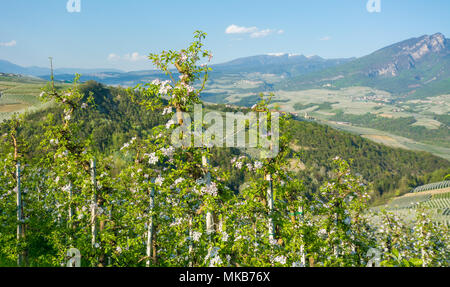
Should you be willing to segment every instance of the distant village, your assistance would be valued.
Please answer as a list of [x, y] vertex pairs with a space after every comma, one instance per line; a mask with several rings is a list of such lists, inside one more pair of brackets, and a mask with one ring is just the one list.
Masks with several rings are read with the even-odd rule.
[[392, 103], [392, 100], [388, 98], [384, 95], [372, 94], [366, 94], [366, 95], [359, 97], [352, 98], [353, 101], [371, 102], [386, 103]]

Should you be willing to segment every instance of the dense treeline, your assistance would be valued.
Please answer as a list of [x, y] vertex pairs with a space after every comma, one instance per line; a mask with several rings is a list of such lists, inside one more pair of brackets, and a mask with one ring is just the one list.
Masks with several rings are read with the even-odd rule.
[[[294, 133], [300, 145], [304, 149], [302, 159], [307, 167], [318, 167], [312, 170], [314, 174], [310, 178], [319, 180], [326, 177], [326, 171], [330, 169], [327, 165], [327, 159], [337, 154], [341, 155], [345, 159], [351, 161], [352, 168], [360, 174], [365, 179], [372, 183], [372, 187], [375, 192], [373, 200], [377, 200], [381, 195], [388, 196], [394, 196], [407, 192], [418, 185], [435, 180], [442, 180], [444, 176], [450, 172], [450, 165], [448, 161], [425, 152], [420, 152], [397, 149], [374, 143], [359, 136], [336, 130], [330, 127], [310, 122], [303, 122], [295, 126], [296, 131]], [[425, 177], [423, 176], [434, 171], [438, 171], [442, 178]]]
[[434, 115], [434, 119], [442, 123], [448, 127], [450, 126], [450, 114], [444, 114], [442, 115]]

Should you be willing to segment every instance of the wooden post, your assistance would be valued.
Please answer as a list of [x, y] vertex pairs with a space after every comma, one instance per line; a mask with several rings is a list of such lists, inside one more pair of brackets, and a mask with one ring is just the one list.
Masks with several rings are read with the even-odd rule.
[[[16, 167], [16, 175], [17, 185], [16, 189], [17, 189], [16, 195], [17, 217], [17, 240], [19, 244], [20, 244], [24, 234], [23, 233], [23, 213], [22, 215], [23, 207], [22, 201], [21, 186], [21, 169], [20, 162], [17, 162]], [[22, 266], [24, 258], [23, 253], [20, 249], [19, 251], [17, 261], [18, 267]]]
[[92, 160], [91, 161], [91, 178], [93, 186], [92, 196], [91, 213], [91, 241], [92, 247], [94, 247], [96, 242], [97, 231], [97, 227], [96, 223], [97, 215], [96, 213], [97, 209], [97, 192], [96, 171], [96, 160], [94, 159]]
[[268, 182], [267, 197], [269, 213], [269, 221], [268, 225], [269, 235], [269, 240], [271, 243], [274, 239], [274, 235], [275, 229], [273, 220], [272, 215], [273, 217], [273, 186], [272, 177], [270, 173], [266, 175], [266, 179]]
[[153, 245], [153, 241], [152, 243], [153, 235], [154, 224], [153, 219], [153, 214], [152, 214], [154, 207], [154, 199], [155, 191], [153, 187], [150, 192], [149, 205], [149, 210], [150, 214], [149, 219], [147, 233], [147, 254], [146, 252], [147, 257], [146, 266], [150, 268], [150, 259], [152, 255], [153, 249], [152, 251]]

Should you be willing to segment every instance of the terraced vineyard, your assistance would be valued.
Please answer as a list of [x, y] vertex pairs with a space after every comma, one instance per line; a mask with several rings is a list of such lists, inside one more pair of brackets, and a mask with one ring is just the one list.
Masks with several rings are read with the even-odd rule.
[[443, 181], [441, 182], [433, 183], [421, 186], [418, 187], [412, 190], [411, 192], [415, 193], [420, 192], [434, 190], [439, 189], [450, 188], [450, 181]]
[[388, 206], [389, 206], [388, 209], [395, 210], [403, 209], [416, 208], [420, 205], [425, 203], [431, 200], [432, 196], [433, 195], [427, 194], [426, 195], [406, 196], [397, 198], [390, 202]]
[[450, 207], [450, 193], [445, 193], [447, 194], [438, 194], [431, 197], [432, 198], [418, 205], [425, 207], [433, 208], [437, 208], [444, 209]]
[[394, 199], [385, 206], [386, 210], [397, 213], [403, 216], [407, 215], [409, 216], [417, 210], [423, 208], [429, 210], [433, 215], [434, 220], [441, 222], [450, 227], [450, 180], [417, 187], [409, 193], [403, 196]]

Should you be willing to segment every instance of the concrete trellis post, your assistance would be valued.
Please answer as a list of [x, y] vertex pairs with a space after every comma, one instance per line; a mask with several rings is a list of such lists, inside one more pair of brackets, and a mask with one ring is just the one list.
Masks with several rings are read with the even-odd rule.
[[425, 250], [423, 246], [421, 249], [421, 253], [422, 267], [427, 267], [425, 255], [426, 255], [425, 252]]
[[[304, 250], [303, 238], [303, 234], [302, 237], [302, 243], [300, 247], [300, 251], [301, 261], [302, 266], [306, 266], [306, 254]], [[303, 220], [304, 215], [303, 210], [303, 206], [300, 206], [298, 210], [299, 215], [299, 219], [303, 224], [304, 218]]]
[[268, 205], [269, 211], [269, 221], [268, 223], [269, 239], [271, 243], [274, 240], [275, 230], [274, 224], [272, 216], [273, 216], [273, 185], [271, 173], [266, 175], [266, 180], [268, 181], [267, 198]]
[[74, 215], [72, 202], [73, 198], [73, 185], [71, 181], [69, 183], [69, 205], [68, 210], [69, 224], [69, 228], [72, 228], [72, 223], [73, 215]]
[[[17, 162], [16, 167], [17, 191], [16, 195], [17, 215], [17, 241], [20, 242], [20, 241], [23, 237], [24, 233], [23, 228], [23, 213], [22, 215], [23, 207], [22, 201], [21, 186], [21, 167], [20, 162]], [[18, 266], [22, 266], [24, 258], [22, 252], [19, 252], [17, 262]]]
[[[336, 258], [339, 257], [339, 246], [334, 246], [333, 249], [334, 255]], [[335, 213], [335, 223], [338, 224], [338, 215], [339, 214]]]
[[[189, 254], [190, 258], [192, 258], [193, 248], [193, 231], [192, 226], [193, 222], [192, 215], [190, 215], [189, 220], [189, 236], [190, 240], [189, 249]], [[192, 267], [193, 265], [192, 261], [189, 262], [189, 267]]]
[[91, 209], [91, 243], [93, 247], [95, 246], [97, 233], [97, 223], [96, 225], [97, 215], [96, 213], [97, 209], [97, 191], [96, 170], [96, 160], [94, 159], [92, 160], [91, 161], [91, 178], [93, 186]]
[[[108, 217], [110, 223], [112, 220], [112, 212], [113, 206], [111, 206], [108, 210]], [[111, 266], [111, 255], [109, 255], [108, 258], [108, 266]]]
[[[214, 216], [212, 212], [211, 211], [207, 211], [206, 216], [206, 228], [207, 234], [212, 234], [210, 233], [214, 232]], [[211, 174], [209, 170], [208, 170], [205, 175], [205, 182], [208, 187], [211, 185]], [[203, 154], [202, 160], [202, 164], [205, 168], [209, 169], [209, 162], [208, 158], [204, 155]]]
[[213, 213], [209, 211], [208, 211], [206, 215], [206, 228], [207, 234], [212, 234], [210, 233], [214, 232], [214, 220]]
[[152, 245], [153, 233], [154, 225], [153, 218], [153, 214], [152, 214], [154, 207], [154, 199], [155, 191], [153, 187], [150, 192], [149, 205], [149, 210], [150, 214], [149, 219], [147, 233], [147, 248], [146, 253], [147, 257], [146, 266], [150, 268], [150, 258], [152, 255], [153, 249], [152, 251], [153, 243]]

